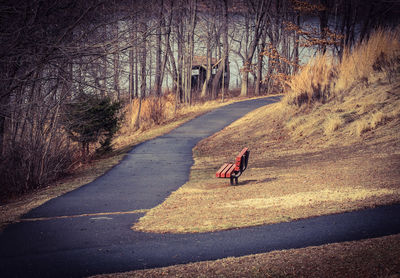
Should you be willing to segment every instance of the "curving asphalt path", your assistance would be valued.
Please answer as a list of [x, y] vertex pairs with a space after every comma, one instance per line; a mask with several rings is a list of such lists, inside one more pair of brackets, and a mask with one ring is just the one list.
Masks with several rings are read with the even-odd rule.
[[[171, 193], [187, 181], [190, 168], [192, 164], [192, 149], [199, 140], [209, 136], [253, 109], [278, 101], [277, 96], [236, 103], [214, 110], [183, 125], [168, 134], [141, 144], [130, 151], [121, 163], [96, 180], [80, 188], [48, 202], [25, 215], [24, 221], [8, 226], [0, 236], [0, 277], [79, 277], [103, 273], [121, 272], [130, 270], [165, 266], [184, 263], [266, 252], [274, 250], [312, 246], [328, 243], [363, 239], [400, 233], [400, 205], [384, 206], [372, 209], [312, 218], [292, 222], [211, 233], [178, 235], [143, 233], [130, 230], [131, 225], [144, 214], [130, 212], [135, 210], [151, 208], [159, 204]], [[77, 217], [64, 217], [84, 214], [90, 215]], [[114, 212], [127, 212], [124, 214], [114, 214]], [[109, 213], [101, 216], [97, 213]], [[44, 218], [36, 221], [28, 220]]]

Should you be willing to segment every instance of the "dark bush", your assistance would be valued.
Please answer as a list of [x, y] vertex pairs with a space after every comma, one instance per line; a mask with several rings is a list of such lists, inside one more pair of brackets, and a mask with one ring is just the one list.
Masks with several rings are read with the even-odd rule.
[[111, 150], [111, 143], [113, 137], [120, 127], [121, 118], [120, 114], [121, 104], [120, 102], [113, 102], [110, 98], [106, 97], [102, 98], [94, 95], [83, 95], [72, 102], [65, 105], [63, 121], [65, 130], [70, 138], [74, 141], [80, 143], [83, 156], [86, 157], [89, 152], [89, 144], [100, 143], [100, 147], [96, 150], [103, 152]]

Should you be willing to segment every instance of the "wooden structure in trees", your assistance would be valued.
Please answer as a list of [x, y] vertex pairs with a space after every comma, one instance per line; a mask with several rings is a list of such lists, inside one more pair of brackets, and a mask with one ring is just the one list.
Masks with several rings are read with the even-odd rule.
[[[206, 78], [207, 74], [207, 57], [205, 56], [195, 56], [193, 57], [192, 68], [192, 80], [191, 82], [192, 86], [192, 90], [199, 91], [200, 91]], [[211, 80], [213, 79], [217, 71], [219, 66], [222, 59], [217, 60], [216, 58], [212, 58], [211, 61]]]

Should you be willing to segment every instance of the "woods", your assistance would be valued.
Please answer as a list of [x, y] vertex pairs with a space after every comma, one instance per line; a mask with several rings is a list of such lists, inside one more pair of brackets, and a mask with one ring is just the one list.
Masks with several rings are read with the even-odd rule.
[[[3, 196], [17, 194], [47, 185], [51, 181], [65, 174], [89, 154], [106, 145], [110, 146], [112, 138], [116, 133], [117, 121], [123, 117], [119, 105], [138, 103], [135, 125], [136, 130], [141, 127], [140, 117], [142, 100], [150, 96], [161, 99], [164, 94], [173, 94], [176, 107], [193, 104], [199, 99], [224, 99], [230, 94], [230, 90], [240, 87], [240, 95], [245, 97], [285, 91], [286, 82], [308, 58], [318, 53], [333, 53], [340, 56], [359, 39], [366, 39], [376, 26], [393, 27], [399, 5], [393, 1], [377, 1], [365, 3], [360, 0], [313, 1], [287, 0], [173, 0], [69, 1], [65, 0], [49, 1], [5, 0], [0, 5], [0, 69], [1, 73], [0, 100], [0, 191]], [[73, 137], [66, 121], [78, 107], [77, 115], [88, 110], [88, 99], [109, 102], [115, 122], [103, 139], [86, 141], [86, 145]], [[204, 57], [200, 66], [206, 71], [206, 77], [202, 84], [194, 88], [194, 56]]]

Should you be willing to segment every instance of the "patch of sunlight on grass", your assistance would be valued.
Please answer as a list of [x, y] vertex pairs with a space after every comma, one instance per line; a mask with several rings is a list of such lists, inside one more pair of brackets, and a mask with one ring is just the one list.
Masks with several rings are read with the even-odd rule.
[[331, 134], [340, 128], [344, 123], [344, 119], [338, 115], [336, 114], [332, 114], [334, 115], [329, 116], [325, 122], [324, 130], [326, 135], [330, 135]]
[[287, 209], [295, 208], [300, 206], [313, 205], [325, 202], [350, 202], [362, 200], [373, 197], [378, 197], [395, 194], [396, 190], [386, 189], [343, 188], [334, 190], [326, 189], [317, 191], [303, 192], [277, 197], [263, 198], [254, 198], [229, 202], [220, 206], [231, 208], [260, 208], [279, 207]]
[[312, 136], [310, 135], [314, 134], [320, 130], [325, 120], [323, 116], [321, 115], [316, 115], [318, 116], [311, 117], [307, 117], [307, 120], [295, 120], [295, 123], [294, 123], [290, 125], [292, 129], [291, 134], [294, 138], [307, 137]]

